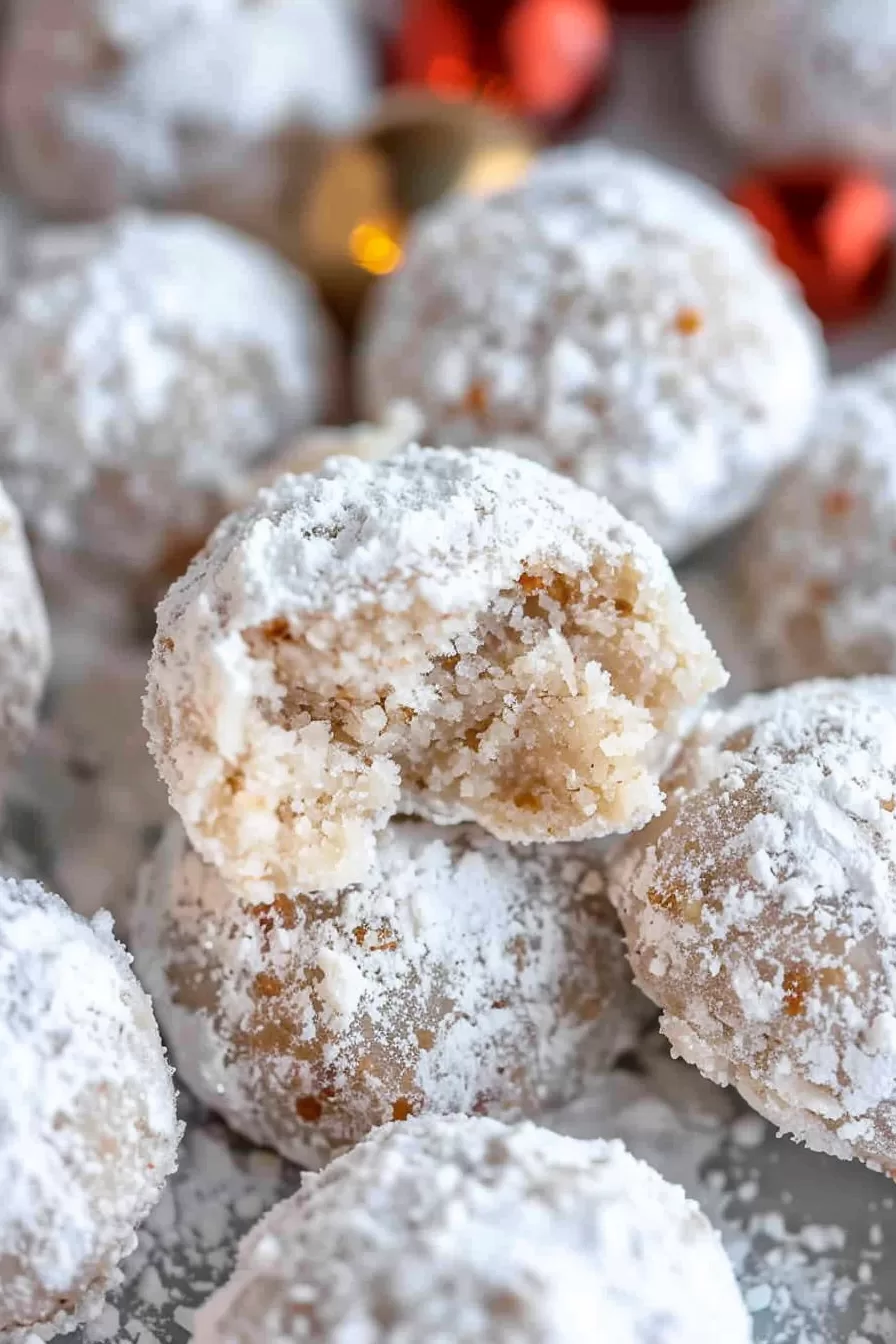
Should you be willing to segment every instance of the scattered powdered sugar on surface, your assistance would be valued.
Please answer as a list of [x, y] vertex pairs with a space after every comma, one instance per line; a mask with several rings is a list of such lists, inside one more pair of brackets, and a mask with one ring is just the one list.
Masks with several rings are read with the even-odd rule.
[[[551, 1128], [574, 1137], [621, 1139], [630, 1150], [696, 1198], [721, 1231], [752, 1314], [757, 1344], [896, 1344], [896, 1307], [887, 1266], [896, 1237], [896, 1205], [892, 1185], [882, 1177], [780, 1142], [762, 1119], [742, 1109], [735, 1096], [702, 1080], [693, 1068], [670, 1059], [658, 1038], [652, 1036], [624, 1070], [615, 1071], [598, 1094], [543, 1118]], [[249, 1150], [184, 1094], [180, 1109], [189, 1126], [178, 1171], [140, 1234], [138, 1250], [126, 1264], [126, 1281], [96, 1323], [73, 1339], [79, 1344], [187, 1344], [194, 1310], [231, 1275], [238, 1242], [261, 1215], [298, 1186], [299, 1173], [270, 1154]]]
[[454, 197], [436, 207], [414, 228], [402, 268], [376, 292], [360, 355], [364, 408], [375, 417], [395, 398], [407, 398], [421, 409], [426, 441], [463, 446], [486, 442], [537, 458], [578, 480], [645, 527], [673, 557], [683, 555], [750, 512], [773, 475], [796, 455], [816, 405], [827, 357], [813, 318], [748, 221], [709, 188], [657, 162], [593, 142], [586, 147], [549, 152], [521, 185], [483, 200]]

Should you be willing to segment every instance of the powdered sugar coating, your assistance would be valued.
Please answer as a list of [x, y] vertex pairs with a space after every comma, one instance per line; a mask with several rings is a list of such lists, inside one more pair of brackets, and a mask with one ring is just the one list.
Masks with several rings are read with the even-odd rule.
[[362, 118], [372, 99], [372, 72], [360, 22], [342, 0], [155, 0], [150, 4], [128, 0], [29, 0], [15, 8], [3, 60], [0, 108], [8, 150], [22, 187], [47, 210], [96, 216], [135, 202], [183, 202], [200, 194], [219, 207], [260, 196], [272, 201], [282, 187], [287, 165], [294, 176], [310, 153], [309, 136], [346, 131]]
[[[372, 462], [391, 456], [419, 439], [422, 418], [410, 403], [397, 402], [390, 405], [381, 424], [359, 423], [346, 426], [318, 427], [304, 433], [281, 449], [275, 458], [261, 469], [250, 483], [253, 493], [263, 486], [273, 484], [279, 475], [317, 473], [329, 457], [345, 455]], [[239, 503], [246, 503], [251, 496], [247, 494]]]
[[539, 459], [607, 498], [649, 532], [674, 559], [751, 511], [771, 475], [796, 454], [821, 387], [825, 356], [814, 320], [750, 223], [711, 189], [656, 162], [600, 143], [546, 154], [522, 185], [484, 200], [453, 199], [432, 210], [411, 235], [402, 269], [376, 291], [366, 327], [359, 373], [366, 410], [377, 416], [394, 397], [408, 398], [420, 407], [429, 442], [458, 444], [490, 443]]
[[42, 593], [36, 577], [20, 516], [4, 489], [0, 485], [0, 791], [11, 765], [24, 750], [32, 735], [50, 664], [50, 632]]
[[636, 981], [664, 1010], [661, 1026], [675, 1050], [720, 1084], [733, 1084], [758, 1111], [813, 1148], [893, 1171], [896, 1162], [896, 678], [814, 681], [747, 698], [730, 710], [710, 714], [685, 745], [671, 777], [668, 810], [629, 845], [612, 868], [610, 894], [623, 920]]
[[128, 955], [113, 937], [110, 916], [100, 913], [89, 925], [36, 883], [1, 878], [0, 893], [0, 1179], [0, 1340], [8, 1344], [51, 1338], [98, 1313], [107, 1290], [120, 1281], [118, 1262], [136, 1246], [135, 1228], [154, 1204], [174, 1167], [180, 1134], [170, 1073], [149, 1002], [130, 971]]
[[213, 222], [189, 216], [151, 216], [132, 211], [95, 225], [42, 227], [31, 233], [18, 249], [13, 287], [0, 314], [0, 473], [39, 543], [50, 550], [75, 551], [127, 576], [146, 574], [189, 537], [197, 547], [217, 518], [235, 483], [288, 432], [313, 422], [327, 409], [333, 385], [333, 351], [328, 323], [304, 279], [261, 247]]
[[819, 153], [892, 165], [896, 160], [896, 12], [890, 0], [706, 0], [697, 18], [695, 37], [695, 68], [697, 83], [708, 111], [718, 127], [760, 158], [771, 159]]
[[144, 873], [130, 928], [137, 969], [151, 993], [180, 1075], [191, 1090], [245, 1136], [313, 1169], [387, 1120], [427, 1112], [517, 1115], [574, 1099], [634, 1042], [651, 1009], [633, 989], [618, 924], [605, 897], [598, 856], [583, 847], [513, 850], [472, 827], [438, 828], [422, 821], [395, 821], [378, 840], [375, 869], [366, 883], [326, 898], [315, 892], [254, 907], [230, 894], [216, 873], [192, 852], [179, 824], [172, 825]]
[[750, 1344], [751, 1325], [720, 1239], [696, 1204], [617, 1143], [575, 1141], [527, 1123], [508, 1128], [491, 1119], [427, 1118], [381, 1129], [273, 1210], [244, 1242], [235, 1276], [197, 1315], [195, 1344], [300, 1344], [353, 1338], [383, 1344], [449, 1339], [457, 1344], [577, 1344], [602, 1338], [623, 1344]]
[[641, 824], [660, 807], [657, 759], [684, 711], [725, 679], [660, 550], [607, 503], [530, 461], [494, 451], [410, 448], [386, 460], [330, 459], [317, 476], [284, 476], [249, 508], [222, 523], [206, 548], [160, 606], [146, 700], [146, 724], [157, 765], [194, 846], [233, 888], [259, 899], [362, 882], [372, 866], [374, 836], [398, 809], [445, 823], [475, 819], [499, 838], [522, 841], [590, 838]]
[[748, 535], [742, 558], [742, 575], [764, 672], [779, 684], [810, 676], [896, 673], [896, 357], [888, 356], [834, 383], [824, 398], [803, 458], [775, 486]]

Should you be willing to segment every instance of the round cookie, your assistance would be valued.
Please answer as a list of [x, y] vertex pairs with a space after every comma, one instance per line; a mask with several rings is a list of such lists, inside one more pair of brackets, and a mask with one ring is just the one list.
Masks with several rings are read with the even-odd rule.
[[283, 476], [245, 511], [226, 520], [160, 606], [144, 713], [151, 749], [193, 845], [231, 887], [258, 900], [363, 882], [372, 864], [375, 833], [400, 809], [444, 823], [475, 820], [497, 837], [514, 841], [586, 839], [643, 825], [662, 805], [657, 779], [664, 750], [682, 715], [726, 679], [658, 547], [607, 503], [532, 462], [493, 450], [453, 451], [412, 447], [384, 461], [331, 458], [316, 476]]
[[89, 925], [36, 883], [2, 878], [0, 882], [0, 1048], [5, 1082], [0, 1110], [0, 1338], [8, 1344], [51, 1338], [100, 1313], [105, 1293], [120, 1282], [119, 1262], [136, 1246], [135, 1229], [158, 1199], [167, 1176], [174, 1170], [180, 1133], [171, 1078], [149, 1000], [130, 971], [128, 955], [113, 937], [109, 915], [99, 914]]
[[144, 871], [129, 931], [138, 973], [151, 993], [181, 1079], [238, 1132], [311, 1169], [384, 1122], [420, 1113], [487, 1113], [510, 1117], [573, 1100], [632, 1045], [651, 1010], [633, 989], [618, 925], [604, 894], [598, 858], [584, 847], [512, 850], [473, 827], [443, 828], [409, 819], [394, 822], [378, 840], [375, 869], [366, 881], [331, 896], [307, 894], [254, 906], [230, 894], [215, 871], [201, 862], [175, 823]]
[[676, 1051], [717, 1083], [734, 1085], [761, 1114], [809, 1147], [892, 1171], [896, 1160], [896, 678], [805, 682], [770, 694], [748, 696], [732, 709], [708, 715], [685, 745], [669, 780], [666, 812], [629, 843], [611, 868], [610, 894], [622, 918], [637, 984], [664, 1010], [660, 1026]]
[[617, 1142], [580, 1142], [525, 1123], [511, 1128], [485, 1118], [424, 1118], [382, 1128], [318, 1176], [306, 1177], [298, 1194], [273, 1209], [243, 1243], [235, 1276], [197, 1313], [195, 1344], [255, 1344], [255, 1340], [315, 1344], [354, 1337], [377, 1344], [449, 1339], [457, 1344], [574, 1344], [601, 1339], [637, 1344], [749, 1344], [750, 1320], [718, 1235], [695, 1203]]
[[705, 0], [695, 22], [695, 76], [707, 112], [718, 128], [760, 159], [770, 160], [818, 154], [891, 164], [896, 160], [896, 9], [891, 0]]
[[812, 676], [896, 673], [896, 357], [888, 356], [834, 383], [824, 398], [804, 455], [773, 489], [747, 535], [741, 558], [741, 575], [763, 671], [776, 685]]
[[418, 405], [428, 442], [463, 446], [487, 442], [538, 459], [604, 496], [651, 534], [674, 559], [750, 512], [771, 476], [797, 453], [821, 388], [825, 356], [815, 321], [749, 221], [708, 187], [648, 159], [599, 144], [548, 153], [523, 184], [483, 200], [451, 199], [423, 218], [410, 237], [403, 267], [377, 289], [366, 321], [359, 370], [362, 401], [374, 417], [396, 397]]
[[216, 522], [235, 485], [286, 433], [315, 422], [332, 405], [335, 355], [330, 328], [307, 282], [264, 248], [213, 222], [189, 216], [151, 216], [131, 211], [94, 225], [39, 227], [19, 245], [13, 283], [0, 315], [0, 473], [35, 539], [39, 568], [49, 579], [67, 581], [80, 565], [122, 585], [171, 566], [173, 555], [184, 565]]
[[46, 683], [51, 657], [49, 626], [42, 593], [36, 577], [20, 516], [4, 489], [0, 485], [0, 793], [4, 788], [9, 769], [24, 751], [34, 731], [37, 714]]
[[188, 203], [231, 217], [251, 208], [275, 211], [281, 193], [300, 184], [312, 166], [318, 137], [347, 130], [362, 118], [372, 99], [372, 71], [361, 24], [344, 0], [132, 0], [29, 0], [15, 8], [0, 73], [0, 115], [8, 154], [22, 188], [45, 209], [70, 215], [100, 215], [132, 203]]

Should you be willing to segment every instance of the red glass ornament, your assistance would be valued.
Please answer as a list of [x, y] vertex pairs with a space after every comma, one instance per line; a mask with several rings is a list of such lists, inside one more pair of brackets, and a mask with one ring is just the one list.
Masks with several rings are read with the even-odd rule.
[[392, 81], [417, 85], [448, 98], [482, 97], [503, 108], [535, 119], [554, 132], [565, 128], [593, 103], [607, 76], [611, 41], [611, 28], [605, 0], [406, 0], [401, 25], [389, 51], [389, 74]]
[[609, 6], [612, 11], [625, 15], [632, 15], [656, 17], [680, 16], [693, 7], [694, 0], [608, 0]]
[[844, 323], [865, 315], [886, 293], [892, 269], [894, 228], [896, 221], [893, 198], [886, 184], [867, 172], [837, 163], [801, 162], [758, 171], [739, 182], [729, 194], [733, 201], [750, 212], [772, 239], [778, 258], [799, 278], [809, 305], [825, 323]]

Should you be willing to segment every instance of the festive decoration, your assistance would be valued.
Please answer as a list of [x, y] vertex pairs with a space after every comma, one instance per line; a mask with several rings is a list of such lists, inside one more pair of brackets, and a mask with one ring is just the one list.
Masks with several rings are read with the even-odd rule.
[[314, 182], [299, 204], [294, 233], [284, 249], [313, 277], [339, 320], [349, 328], [372, 281], [395, 270], [401, 261], [403, 237], [414, 213], [453, 191], [485, 193], [511, 185], [524, 173], [537, 147], [533, 136], [514, 120], [477, 103], [446, 102], [427, 94], [398, 92], [385, 98], [378, 116], [358, 139], [336, 142], [323, 159]]
[[770, 235], [779, 259], [798, 276], [812, 310], [825, 322], [842, 323], [864, 315], [884, 294], [890, 277], [895, 219], [893, 198], [884, 183], [868, 173], [832, 163], [806, 162], [757, 172], [738, 183], [730, 194], [732, 200], [749, 211]]
[[402, 20], [389, 51], [390, 76], [394, 82], [422, 86], [447, 98], [480, 98], [505, 109], [532, 118], [545, 128], [558, 132], [592, 104], [607, 76], [612, 33], [604, 0], [406, 0]]
[[610, 10], [625, 15], [635, 15], [657, 17], [679, 16], [693, 7], [695, 0], [608, 0]]

